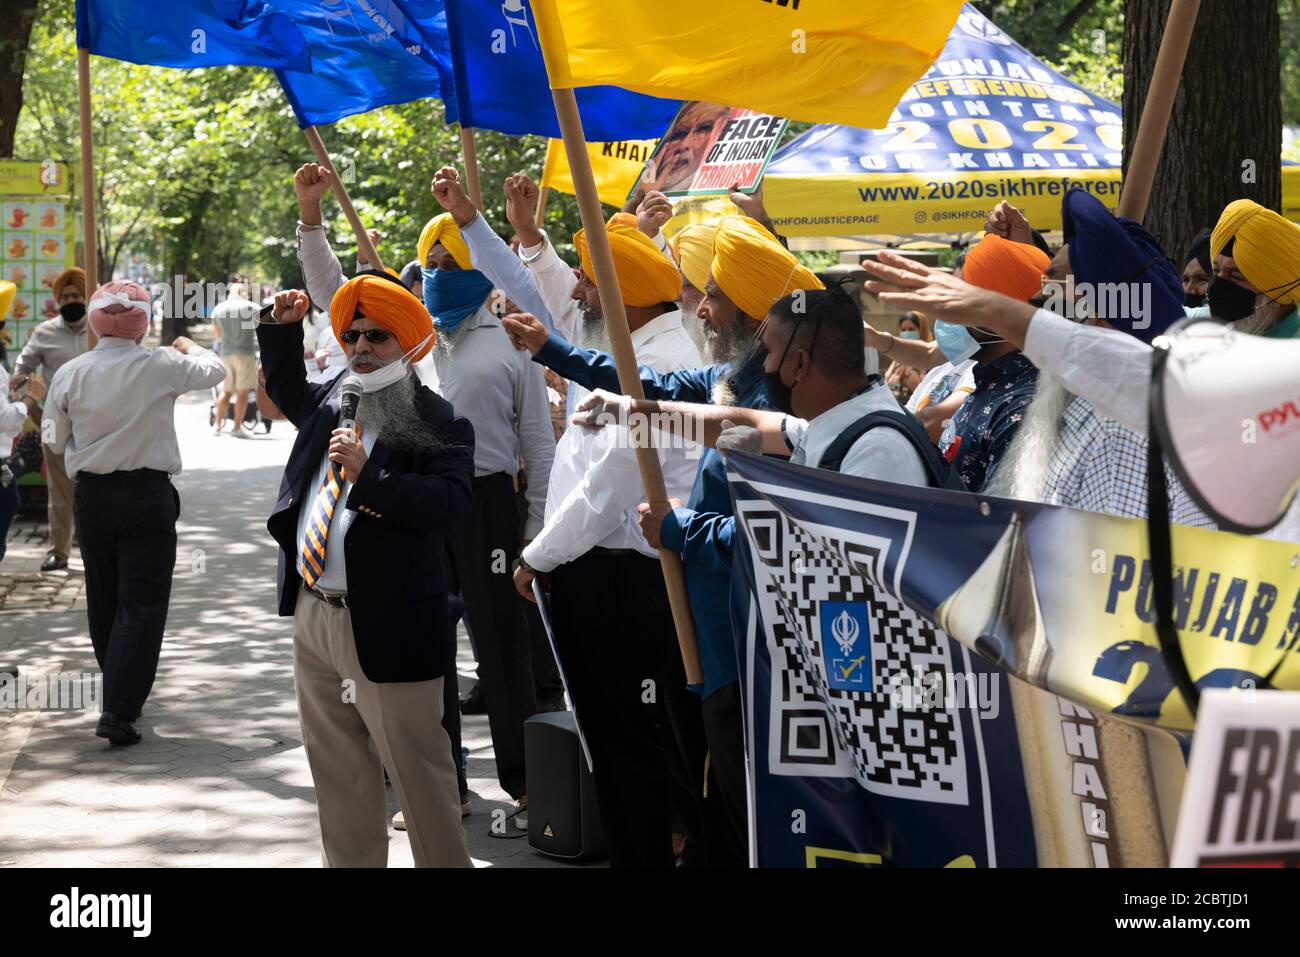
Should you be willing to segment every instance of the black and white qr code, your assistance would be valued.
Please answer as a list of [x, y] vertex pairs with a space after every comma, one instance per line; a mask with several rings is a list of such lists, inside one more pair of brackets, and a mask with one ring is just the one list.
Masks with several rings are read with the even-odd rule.
[[[771, 765], [788, 773], [828, 774], [835, 766], [873, 793], [919, 800], [961, 804], [967, 803], [966, 767], [960, 718], [949, 702], [907, 690], [939, 680], [947, 688], [955, 653], [947, 636], [906, 607], [880, 584], [889, 540], [853, 538], [842, 530], [832, 530], [837, 537], [825, 537], [823, 526], [815, 534], [769, 505], [743, 503], [738, 511], [750, 542], [759, 590], [759, 608], [772, 668], [771, 707], [773, 718]], [[823, 603], [864, 603], [870, 632], [871, 689], [854, 690], [832, 687], [828, 674], [820, 614]]]

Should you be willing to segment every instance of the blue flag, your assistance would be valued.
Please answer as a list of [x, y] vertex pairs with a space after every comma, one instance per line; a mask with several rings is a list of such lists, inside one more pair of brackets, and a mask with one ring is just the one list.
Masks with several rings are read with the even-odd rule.
[[451, 98], [451, 62], [443, 0], [333, 0], [332, 4], [313, 0], [271, 0], [272, 5], [292, 16], [310, 46], [310, 73], [295, 68], [277, 70], [277, 75], [301, 126], [324, 124], [387, 105], [427, 98]]
[[[455, 96], [445, 96], [447, 122], [516, 135], [533, 134], [559, 138], [560, 133], [530, 0], [445, 0], [448, 28], [455, 71]], [[680, 107], [680, 102], [643, 95], [612, 87], [588, 87], [575, 91], [587, 140], [597, 142], [656, 138], [663, 133]]]
[[310, 62], [306, 41], [292, 19], [271, 3], [243, 0], [191, 0], [182, 4], [172, 0], [76, 0], [77, 44], [95, 55], [147, 65], [181, 68], [233, 65], [249, 65], [276, 68], [308, 69]]

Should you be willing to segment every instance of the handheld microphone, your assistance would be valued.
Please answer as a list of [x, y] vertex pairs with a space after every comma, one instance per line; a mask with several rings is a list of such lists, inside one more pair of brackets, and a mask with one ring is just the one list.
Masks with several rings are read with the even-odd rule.
[[350, 373], [343, 379], [340, 390], [340, 409], [339, 428], [355, 428], [355, 421], [363, 391], [363, 384], [361, 378], [354, 373]]

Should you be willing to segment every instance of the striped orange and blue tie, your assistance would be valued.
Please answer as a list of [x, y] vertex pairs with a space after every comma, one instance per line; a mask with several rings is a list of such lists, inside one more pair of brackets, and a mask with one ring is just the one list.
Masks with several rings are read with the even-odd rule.
[[304, 538], [300, 545], [303, 562], [304, 580], [308, 587], [314, 587], [325, 567], [326, 546], [331, 520], [345, 481], [345, 471], [339, 462], [330, 461], [308, 519]]

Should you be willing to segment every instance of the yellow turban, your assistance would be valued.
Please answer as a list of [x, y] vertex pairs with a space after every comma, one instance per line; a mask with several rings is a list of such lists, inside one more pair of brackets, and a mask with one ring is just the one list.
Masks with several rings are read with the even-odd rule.
[[772, 306], [785, 295], [797, 290], [824, 289], [824, 284], [775, 239], [771, 233], [754, 220], [743, 216], [725, 217], [716, 228], [711, 274], [722, 292], [749, 318], [762, 321]]
[[17, 288], [14, 283], [7, 281], [0, 281], [0, 322], [5, 321], [16, 295]]
[[[681, 290], [681, 278], [675, 266], [668, 260], [651, 239], [637, 229], [634, 215], [619, 212], [612, 217], [606, 227], [612, 251], [621, 294], [626, 306], [643, 308], [678, 300]], [[584, 230], [580, 230], [572, 237], [585, 274], [594, 280], [595, 273], [591, 260]]]
[[427, 338], [427, 342], [408, 358], [414, 363], [428, 354], [434, 341], [432, 317], [422, 302], [400, 284], [372, 274], [364, 274], [350, 280], [338, 289], [331, 302], [329, 311], [331, 326], [337, 338], [346, 330], [358, 313], [394, 334], [405, 352], [409, 352]]
[[698, 223], [689, 225], [678, 231], [670, 241], [671, 248], [682, 272], [688, 282], [698, 290], [703, 291], [707, 282], [713, 257], [716, 226]]
[[450, 213], [444, 213], [428, 221], [423, 229], [417, 244], [417, 258], [422, 268], [427, 266], [429, 252], [435, 244], [442, 244], [461, 268], [467, 270], [473, 268], [468, 248], [461, 235], [460, 230]]
[[1226, 207], [1213, 231], [1211, 239], [1211, 257], [1217, 259], [1230, 240], [1235, 240], [1232, 257], [1243, 276], [1254, 286], [1278, 302], [1286, 304], [1300, 304], [1300, 226], [1287, 220], [1275, 212], [1249, 200], [1234, 201]]

